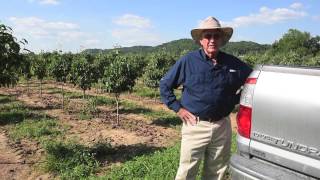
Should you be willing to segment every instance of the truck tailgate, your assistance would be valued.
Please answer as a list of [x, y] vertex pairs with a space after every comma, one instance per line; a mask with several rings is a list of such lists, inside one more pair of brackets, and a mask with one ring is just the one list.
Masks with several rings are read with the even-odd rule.
[[[300, 172], [309, 174], [320, 179], [320, 86], [320, 70], [314, 69], [293, 68], [264, 66], [259, 76], [254, 92], [252, 115], [250, 154], [279, 164]], [[280, 151], [274, 151], [280, 148]]]

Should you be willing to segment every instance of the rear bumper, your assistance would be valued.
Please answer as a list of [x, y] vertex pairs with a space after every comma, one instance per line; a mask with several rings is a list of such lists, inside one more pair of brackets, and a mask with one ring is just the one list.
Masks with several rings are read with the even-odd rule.
[[287, 180], [316, 180], [315, 178], [290, 170], [281, 166], [278, 166], [274, 164], [255, 158], [248, 159], [237, 154], [235, 154], [231, 157], [230, 166], [232, 180]]

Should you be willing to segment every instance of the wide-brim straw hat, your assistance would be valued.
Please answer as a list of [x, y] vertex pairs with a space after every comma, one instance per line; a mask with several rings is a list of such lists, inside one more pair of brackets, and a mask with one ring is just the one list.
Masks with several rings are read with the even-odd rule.
[[200, 44], [199, 40], [200, 41], [201, 40], [202, 32], [205, 30], [219, 29], [222, 33], [222, 42], [221, 46], [224, 46], [230, 39], [233, 33], [233, 29], [230, 27], [221, 27], [220, 23], [219, 22], [216, 18], [209, 16], [204, 20], [200, 22], [199, 27], [191, 30], [191, 35], [193, 39], [196, 43]]

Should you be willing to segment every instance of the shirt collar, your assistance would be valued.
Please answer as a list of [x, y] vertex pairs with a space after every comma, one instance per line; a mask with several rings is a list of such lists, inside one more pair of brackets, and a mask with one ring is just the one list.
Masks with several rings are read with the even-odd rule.
[[[203, 49], [201, 48], [200, 52], [203, 59], [204, 60], [210, 61], [208, 60], [210, 60], [206, 54], [205, 53]], [[217, 62], [217, 64], [221, 64], [221, 62], [219, 62], [221, 58], [221, 54], [222, 55], [220, 51], [219, 49], [216, 60]]]

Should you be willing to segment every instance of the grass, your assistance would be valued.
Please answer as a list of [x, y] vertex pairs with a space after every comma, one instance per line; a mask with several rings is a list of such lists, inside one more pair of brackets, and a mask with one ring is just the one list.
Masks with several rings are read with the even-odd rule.
[[[160, 95], [159, 88], [155, 89], [149, 88], [145, 86], [142, 84], [136, 84], [138, 85], [134, 86], [132, 93], [137, 96], [150, 98], [153, 99], [155, 98], [158, 99], [160, 98]], [[178, 99], [180, 99], [181, 95], [181, 90], [179, 90], [175, 89], [174, 92]]]
[[54, 119], [48, 119], [44, 118], [38, 120], [28, 119], [18, 124], [17, 124], [10, 130], [9, 135], [12, 139], [17, 140], [24, 138], [40, 140], [50, 136], [50, 137], [54, 137], [62, 133], [59, 129], [59, 125], [58, 125], [56, 120]]
[[[105, 176], [99, 177], [91, 177], [91, 179], [96, 180], [110, 180], [117, 179], [122, 180], [129, 179], [133, 180], [138, 179], [152, 180], [157, 179], [174, 179], [179, 163], [180, 143], [177, 144], [164, 150], [160, 150], [153, 153], [149, 155], [144, 155], [133, 159], [124, 163], [120, 166], [115, 166], [117, 165], [112, 166]], [[231, 149], [232, 153], [236, 153], [236, 135], [237, 134], [233, 133], [232, 138], [232, 147]], [[198, 174], [197, 179], [201, 179], [201, 169]], [[200, 164], [200, 169], [204, 165]]]
[[23, 138], [38, 139], [42, 137], [51, 135], [55, 135], [59, 134], [58, 126], [55, 119], [49, 119], [46, 115], [36, 111], [33, 109], [28, 107], [20, 102], [15, 101], [13, 97], [4, 95], [0, 95], [0, 125], [13, 124], [10, 128], [9, 135], [12, 139], [17, 140]]
[[110, 170], [106, 176], [93, 178], [91, 179], [111, 179], [109, 180], [117, 179], [121, 180], [122, 179], [133, 179], [131, 180], [138, 179], [154, 179], [157, 177], [161, 177], [161, 179], [173, 179], [177, 165], [178, 167], [179, 160], [179, 153], [180, 145], [178, 142], [175, 146], [168, 148], [164, 150], [157, 151], [150, 155], [144, 155], [139, 157], [135, 157], [133, 160], [125, 162], [123, 165], [119, 166], [113, 165]]
[[45, 168], [48, 171], [58, 174], [62, 180], [66, 179], [67, 180], [72, 180], [83, 179], [91, 175], [97, 171], [99, 167], [99, 162], [94, 158], [95, 153], [89, 148], [78, 144], [74, 142], [49, 142], [45, 145], [45, 149], [47, 153]]
[[57, 120], [47, 117], [40, 112], [26, 106], [19, 102], [13, 100], [11, 96], [0, 95], [0, 121], [2, 124], [6, 121], [8, 125], [10, 121], [12, 125], [8, 128], [8, 132], [10, 139], [15, 140], [28, 139], [39, 142], [41, 147], [45, 149], [46, 159], [44, 166], [45, 169], [49, 172], [57, 174], [62, 179], [83, 179], [93, 174], [99, 167], [99, 163], [94, 155], [99, 155], [107, 150], [106, 146], [97, 146], [90, 148], [78, 144], [74, 142], [62, 142], [57, 140], [63, 138], [65, 128], [58, 124]]
[[26, 118], [28, 117], [32, 117], [33, 115], [29, 109], [24, 105], [21, 103], [17, 101], [15, 101], [13, 97], [4, 95], [0, 95], [0, 125], [15, 124], [21, 122]]
[[158, 89], [154, 89], [150, 88], [140, 85], [135, 85], [137, 86], [134, 86], [132, 93], [137, 96], [144, 97], [153, 98], [151, 99], [157, 98], [158, 100], [160, 96], [159, 91]]

